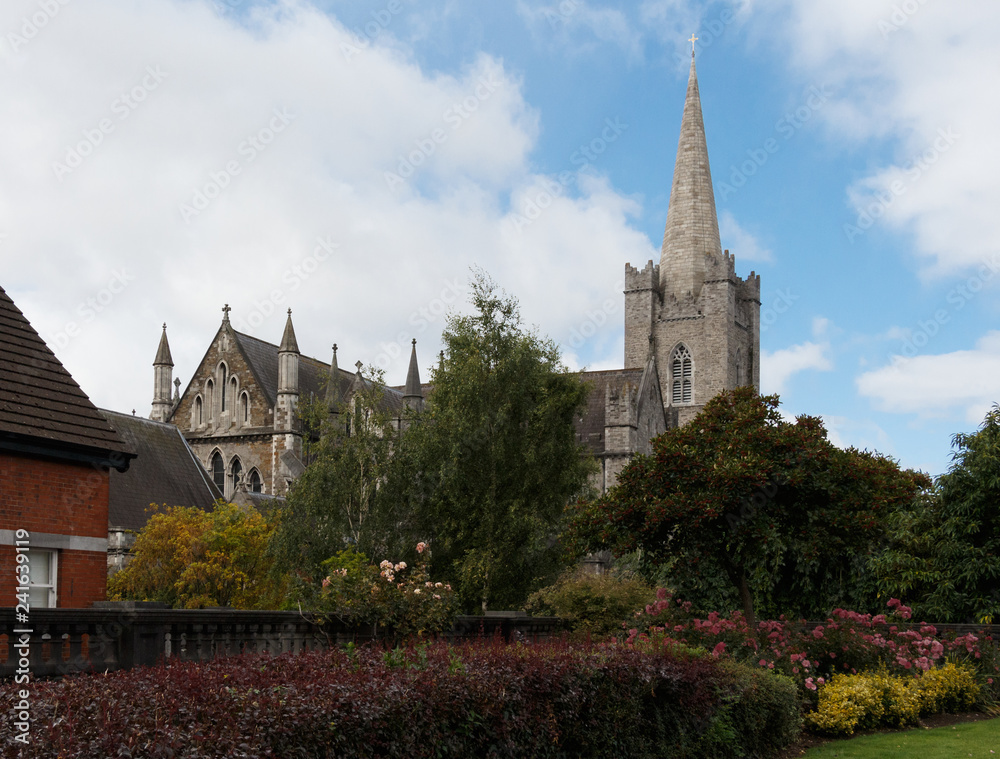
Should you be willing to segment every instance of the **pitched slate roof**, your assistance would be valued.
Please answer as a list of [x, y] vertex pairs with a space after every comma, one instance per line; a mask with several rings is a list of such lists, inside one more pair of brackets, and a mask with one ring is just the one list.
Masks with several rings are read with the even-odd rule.
[[187, 507], [192, 506], [208, 510], [222, 496], [193, 452], [178, 427], [144, 418], [101, 409], [101, 413], [138, 456], [126, 473], [113, 472], [110, 479], [109, 527], [138, 530], [144, 527], [149, 517], [147, 510], [150, 504]]
[[[270, 406], [274, 406], [277, 398], [278, 380], [278, 360], [279, 346], [239, 332], [234, 332], [240, 347], [252, 371], [260, 384]], [[302, 397], [312, 395], [318, 398], [325, 398], [331, 364], [300, 354], [299, 363], [299, 392]], [[347, 398], [356, 374], [342, 369], [338, 369], [338, 380], [341, 398]], [[396, 412], [402, 408], [402, 394], [397, 389], [386, 387], [385, 401], [391, 411]]]
[[586, 407], [575, 422], [578, 442], [584, 444], [595, 456], [604, 453], [606, 442], [604, 436], [606, 420], [605, 415], [606, 389], [608, 385], [619, 392], [628, 382], [638, 388], [644, 369], [629, 369], [583, 372], [578, 375], [590, 388]]
[[36, 452], [55, 451], [108, 458], [108, 463], [122, 470], [127, 469], [134, 454], [92, 403], [2, 288], [0, 288], [0, 444]]

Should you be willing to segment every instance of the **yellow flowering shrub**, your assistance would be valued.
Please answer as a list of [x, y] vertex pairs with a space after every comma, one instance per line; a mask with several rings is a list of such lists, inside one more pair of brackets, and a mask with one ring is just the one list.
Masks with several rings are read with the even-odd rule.
[[914, 683], [914, 687], [920, 698], [922, 714], [932, 714], [947, 711], [969, 710], [977, 701], [980, 689], [975, 679], [975, 672], [970, 665], [955, 666], [952, 662], [944, 666], [928, 670]]
[[832, 680], [819, 691], [817, 710], [806, 715], [805, 720], [808, 727], [818, 732], [834, 735], [851, 735], [856, 730], [884, 726], [897, 727], [915, 723], [920, 713], [920, 698], [909, 680], [890, 675], [883, 671], [853, 675], [835, 675]]
[[958, 666], [950, 663], [942, 667], [928, 670], [919, 677], [905, 677], [893, 676], [884, 671], [863, 673], [854, 675], [835, 675], [832, 680], [818, 691], [818, 708], [805, 716], [806, 727], [817, 732], [833, 735], [852, 735], [856, 730], [881, 726], [900, 727], [915, 723], [920, 715], [971, 708], [978, 698], [979, 692], [972, 669], [966, 665]]

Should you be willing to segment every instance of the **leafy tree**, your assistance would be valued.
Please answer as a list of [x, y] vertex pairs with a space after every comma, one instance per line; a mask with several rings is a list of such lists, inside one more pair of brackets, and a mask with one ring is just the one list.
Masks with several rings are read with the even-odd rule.
[[831, 605], [852, 601], [859, 562], [883, 536], [886, 516], [898, 506], [907, 503], [930, 481], [921, 473], [900, 469], [894, 461], [879, 454], [839, 449], [828, 441], [820, 418], [799, 416], [793, 424], [782, 419], [777, 396], [759, 397], [753, 389], [745, 387], [716, 396], [689, 425], [668, 431], [655, 440], [653, 454], [635, 457], [620, 475], [619, 482], [605, 497], [579, 507], [572, 517], [572, 533], [581, 546], [591, 549], [609, 548], [618, 554], [641, 549], [643, 571], [651, 577], [664, 568], [673, 588], [705, 606], [718, 608], [720, 582], [729, 587], [724, 600], [738, 600], [752, 625], [756, 599], [772, 613], [824, 614]]
[[936, 487], [909, 508], [901, 510], [894, 519], [892, 544], [875, 562], [881, 590], [887, 594], [907, 599], [919, 617], [940, 622], [968, 622], [991, 623], [1000, 616], [1000, 406], [996, 405], [987, 414], [980, 429], [972, 434], [956, 434], [953, 439], [953, 463], [948, 472], [937, 479]]
[[278, 511], [278, 526], [273, 547], [280, 571], [297, 571], [313, 583], [323, 577], [321, 563], [349, 547], [371, 556], [382, 557], [399, 553], [405, 520], [397, 499], [386, 485], [398, 436], [395, 418], [386, 401], [382, 373], [370, 367], [351, 397], [336, 405], [332, 414], [328, 404], [321, 400], [305, 401], [298, 412], [306, 422], [308, 444], [306, 455], [309, 465], [292, 487], [286, 502]]
[[421, 538], [430, 541], [434, 551], [434, 574], [453, 583], [465, 608], [521, 607], [529, 591], [557, 572], [559, 557], [555, 535], [566, 503], [584, 488], [592, 464], [581, 456], [572, 421], [586, 400], [586, 387], [562, 366], [555, 343], [523, 328], [516, 299], [500, 292], [486, 274], [477, 271], [471, 284], [473, 315], [450, 315], [443, 336], [445, 359], [432, 373], [433, 388], [424, 411], [412, 424], [401, 442], [396, 473], [408, 507], [417, 514]]
[[162, 512], [154, 514], [137, 536], [133, 558], [126, 567], [108, 580], [108, 595], [111, 600], [133, 600], [156, 601], [182, 608], [201, 608], [211, 606], [229, 606], [241, 609], [259, 609], [276, 608], [282, 600], [283, 582], [270, 576], [271, 562], [266, 551], [274, 529], [260, 513], [219, 500], [211, 513], [192, 507], [165, 507]]

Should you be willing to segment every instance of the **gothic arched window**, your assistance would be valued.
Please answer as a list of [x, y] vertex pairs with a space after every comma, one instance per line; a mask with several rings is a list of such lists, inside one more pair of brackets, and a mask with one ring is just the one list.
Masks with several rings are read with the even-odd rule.
[[212, 457], [211, 462], [211, 470], [213, 481], [221, 493], [225, 493], [225, 470], [223, 458], [219, 452], [215, 452]]
[[203, 403], [200, 395], [195, 398], [194, 406], [193, 423], [196, 428], [203, 424]]
[[262, 493], [262, 485], [260, 476], [256, 468], [250, 471], [248, 486], [249, 491], [253, 493]]
[[693, 400], [693, 364], [690, 351], [681, 343], [675, 348], [671, 360], [671, 398], [673, 404], [690, 404]]
[[235, 457], [231, 465], [231, 485], [230, 494], [235, 493], [236, 490], [241, 483], [242, 479], [242, 464], [238, 458]]
[[249, 424], [249, 395], [244, 391], [240, 396], [239, 418], [242, 424]]

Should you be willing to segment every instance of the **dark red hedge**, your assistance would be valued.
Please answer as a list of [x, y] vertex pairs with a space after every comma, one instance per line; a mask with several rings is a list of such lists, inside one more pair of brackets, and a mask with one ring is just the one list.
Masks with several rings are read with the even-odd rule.
[[[9, 717], [4, 728], [4, 756], [85, 758], [132, 757], [492, 757], [767, 757], [792, 740], [799, 726], [795, 687], [772, 674], [698, 657], [556, 643], [528, 645], [487, 642], [457, 646], [433, 644], [401, 650], [370, 648], [279, 656], [244, 656], [200, 664], [181, 664], [31, 684], [32, 743], [25, 749], [15, 742]], [[0, 685], [0, 705], [8, 716], [15, 702], [15, 685]]]

